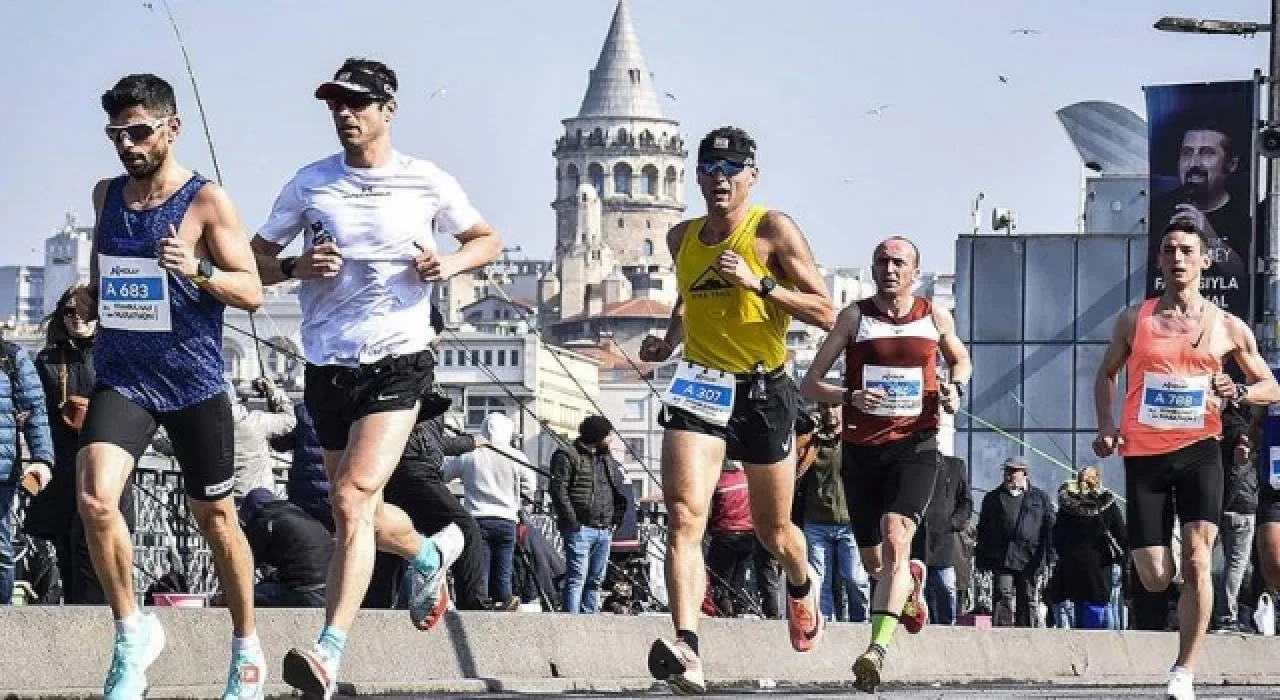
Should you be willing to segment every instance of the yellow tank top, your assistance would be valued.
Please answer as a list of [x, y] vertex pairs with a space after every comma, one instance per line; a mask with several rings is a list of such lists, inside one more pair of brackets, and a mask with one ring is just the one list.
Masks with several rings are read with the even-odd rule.
[[783, 365], [786, 358], [785, 336], [791, 320], [791, 315], [753, 291], [738, 287], [722, 276], [714, 264], [722, 252], [731, 250], [741, 255], [755, 275], [762, 277], [770, 274], [766, 266], [757, 259], [754, 246], [758, 225], [768, 209], [755, 205], [740, 225], [720, 244], [708, 246], [699, 239], [706, 217], [690, 220], [676, 257], [675, 264], [678, 287], [684, 306], [683, 318], [686, 340], [685, 359], [715, 369], [740, 374], [750, 373], [757, 362], [762, 362], [766, 370], [771, 371]]

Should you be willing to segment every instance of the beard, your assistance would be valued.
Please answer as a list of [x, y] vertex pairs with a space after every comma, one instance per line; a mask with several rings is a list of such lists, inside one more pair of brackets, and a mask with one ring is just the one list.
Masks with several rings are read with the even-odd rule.
[[122, 157], [121, 161], [127, 173], [132, 177], [138, 179], [146, 179], [155, 174], [163, 163], [165, 158], [163, 155], [142, 154], [138, 156]]

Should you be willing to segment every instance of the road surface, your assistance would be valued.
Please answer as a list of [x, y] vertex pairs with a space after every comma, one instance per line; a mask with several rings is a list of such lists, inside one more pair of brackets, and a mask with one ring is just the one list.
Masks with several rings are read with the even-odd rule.
[[[711, 700], [727, 700], [731, 698], [746, 698], [752, 700], [766, 700], [771, 697], [781, 697], [789, 699], [830, 700], [835, 697], [860, 698], [881, 698], [887, 700], [944, 700], [961, 699], [974, 700], [1053, 699], [1076, 700], [1114, 698], [1163, 698], [1163, 686], [1112, 688], [1099, 687], [1085, 688], [1014, 686], [967, 686], [954, 688], [910, 687], [887, 687], [874, 696], [854, 692], [849, 688], [835, 689], [828, 692], [774, 690], [713, 693], [701, 697]], [[1280, 700], [1280, 687], [1197, 685], [1197, 698], [1211, 698], [1219, 700]], [[623, 695], [585, 694], [548, 695], [537, 694], [539, 700], [558, 698], [577, 700], [615, 700]], [[529, 695], [505, 694], [494, 693], [481, 696], [487, 700], [528, 700]], [[626, 697], [660, 698], [673, 696], [666, 693], [653, 692], [642, 694], [627, 693]], [[409, 696], [384, 696], [382, 700], [406, 700]]]

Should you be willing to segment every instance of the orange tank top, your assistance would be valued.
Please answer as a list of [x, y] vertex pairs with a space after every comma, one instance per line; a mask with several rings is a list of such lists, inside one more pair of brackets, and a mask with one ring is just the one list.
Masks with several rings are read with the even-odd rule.
[[1130, 355], [1125, 365], [1126, 389], [1121, 426], [1122, 445], [1119, 452], [1124, 456], [1142, 456], [1167, 454], [1207, 438], [1217, 438], [1221, 432], [1220, 402], [1212, 393], [1211, 378], [1222, 371], [1221, 359], [1209, 351], [1210, 337], [1220, 317], [1216, 307], [1209, 305], [1210, 310], [1201, 321], [1201, 329], [1191, 333], [1172, 332], [1160, 327], [1153, 313], [1159, 299], [1149, 299], [1140, 306], [1134, 332]]

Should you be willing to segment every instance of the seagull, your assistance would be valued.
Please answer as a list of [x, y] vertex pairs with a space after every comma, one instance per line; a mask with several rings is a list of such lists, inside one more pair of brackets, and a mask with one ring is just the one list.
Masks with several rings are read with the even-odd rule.
[[1042, 33], [1039, 29], [1023, 28], [1011, 29], [1010, 32], [1012, 34], [1031, 35], [1038, 35]]
[[999, 82], [1006, 84], [1010, 81], [1009, 80], [1006, 76], [1002, 75], [999, 75], [998, 78]]
[[436, 89], [430, 94], [427, 99], [429, 100], [434, 99], [438, 97], [444, 97], [447, 93], [447, 86]]
[[678, 101], [677, 97], [673, 93], [668, 91], [664, 93], [665, 96], [670, 99], [674, 101]]
[[879, 116], [892, 105], [888, 103], [885, 103], [875, 108], [867, 110], [864, 115], [873, 116]]

